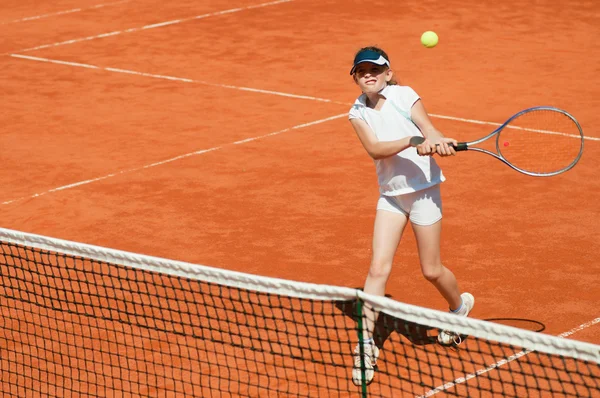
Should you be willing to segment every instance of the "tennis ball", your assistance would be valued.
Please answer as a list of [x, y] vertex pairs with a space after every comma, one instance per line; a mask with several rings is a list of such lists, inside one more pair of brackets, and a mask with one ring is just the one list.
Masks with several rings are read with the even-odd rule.
[[438, 36], [435, 32], [431, 31], [427, 31], [422, 34], [421, 38], [421, 42], [424, 46], [428, 48], [432, 48], [436, 46], [438, 43]]

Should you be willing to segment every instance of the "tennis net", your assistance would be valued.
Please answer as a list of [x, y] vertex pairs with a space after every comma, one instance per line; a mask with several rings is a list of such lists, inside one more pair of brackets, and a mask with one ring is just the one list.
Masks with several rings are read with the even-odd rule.
[[[600, 396], [600, 346], [453, 315], [364, 294], [361, 290], [268, 278], [93, 246], [0, 228], [0, 393], [5, 397], [44, 396], [97, 396], [258, 397], [275, 396], [322, 397], [475, 396], [539, 397], [554, 396], [589, 397]], [[358, 339], [359, 309], [365, 304], [379, 311], [375, 337], [381, 351], [373, 383], [357, 386], [351, 381], [352, 353]], [[457, 347], [441, 347], [434, 338], [439, 329], [449, 329], [461, 335], [464, 341]]]

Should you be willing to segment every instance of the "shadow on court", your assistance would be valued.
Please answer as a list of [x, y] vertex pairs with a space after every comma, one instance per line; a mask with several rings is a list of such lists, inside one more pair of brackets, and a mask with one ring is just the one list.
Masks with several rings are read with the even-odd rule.
[[[422, 346], [436, 343], [437, 329], [422, 325], [389, 315], [384, 312], [379, 312], [375, 326], [374, 337], [375, 343], [380, 349], [391, 335], [395, 333], [409, 340], [412, 344]], [[358, 322], [358, 314], [356, 306], [356, 300], [350, 300], [348, 301], [337, 301], [335, 304], [336, 307], [355, 322]], [[387, 294], [386, 297], [392, 297]]]
[[544, 331], [546, 327], [544, 323], [535, 320], [522, 318], [487, 318], [482, 320], [486, 321], [500, 324], [517, 328], [519, 329], [531, 331], [539, 333]]
[[[375, 327], [374, 338], [376, 345], [381, 348], [390, 336], [395, 333], [405, 338], [414, 345], [423, 346], [437, 344], [437, 339], [438, 329], [423, 325], [392, 316], [383, 312], [379, 312]], [[489, 318], [481, 320], [492, 322], [535, 332], [541, 332], [545, 329], [545, 325], [541, 322], [529, 319], [505, 317], [506, 318]], [[356, 300], [336, 301], [335, 306], [343, 313], [357, 324], [358, 318], [358, 313], [356, 305]], [[461, 335], [461, 341], [465, 341], [469, 337], [465, 335]], [[385, 296], [391, 298], [390, 294]]]

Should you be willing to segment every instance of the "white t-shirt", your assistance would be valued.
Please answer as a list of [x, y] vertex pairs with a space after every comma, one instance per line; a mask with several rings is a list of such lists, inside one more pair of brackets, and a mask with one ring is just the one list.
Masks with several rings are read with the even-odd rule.
[[[409, 136], [423, 136], [419, 129], [411, 120], [411, 108], [419, 98], [418, 94], [411, 88], [407, 86], [388, 85], [379, 93], [387, 99], [380, 110], [372, 109], [366, 106], [366, 95], [362, 94], [355, 102], [349, 112], [349, 119], [357, 118], [366, 122], [380, 141], [393, 141]], [[421, 190], [440, 183], [445, 179], [434, 158], [429, 156], [419, 156], [415, 148], [410, 147], [393, 156], [374, 160], [378, 177], [380, 193], [387, 196], [395, 196]]]

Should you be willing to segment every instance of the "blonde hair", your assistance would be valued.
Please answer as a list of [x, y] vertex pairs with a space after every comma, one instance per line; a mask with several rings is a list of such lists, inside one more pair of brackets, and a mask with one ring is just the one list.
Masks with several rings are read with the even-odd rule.
[[[389, 61], [391, 66], [391, 62], [386, 52], [378, 47], [374, 46], [368, 46], [360, 49], [355, 55], [355, 57], [359, 53], [366, 50], [375, 52], [381, 55]], [[398, 85], [399, 83], [396, 77], [395, 72], [392, 76], [391, 80], [386, 84], [390, 85]]]

